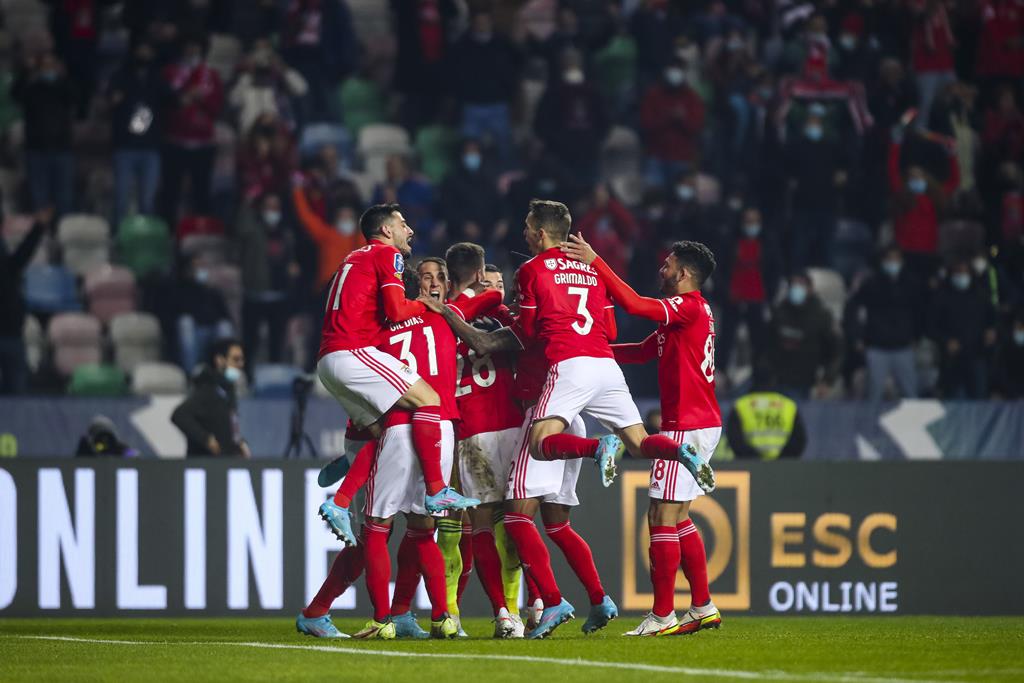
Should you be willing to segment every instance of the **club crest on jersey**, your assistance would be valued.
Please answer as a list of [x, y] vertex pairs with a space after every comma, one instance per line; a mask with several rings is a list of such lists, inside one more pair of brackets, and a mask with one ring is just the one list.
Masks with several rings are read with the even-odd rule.
[[545, 267], [549, 270], [556, 270], [557, 266], [557, 260], [553, 258], [549, 258], [544, 260]]
[[400, 274], [404, 272], [405, 265], [403, 256], [398, 253], [394, 253], [394, 269], [396, 273]]

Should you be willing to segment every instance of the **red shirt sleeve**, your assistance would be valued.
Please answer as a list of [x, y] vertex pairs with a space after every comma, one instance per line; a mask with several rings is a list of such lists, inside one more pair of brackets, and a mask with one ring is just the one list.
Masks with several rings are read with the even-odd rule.
[[388, 285], [381, 290], [386, 317], [393, 323], [402, 322], [414, 316], [423, 314], [426, 310], [425, 305], [418, 301], [410, 300], [405, 298], [404, 289], [399, 289]]
[[605, 325], [609, 342], [613, 342], [617, 337], [617, 323], [613, 306], [607, 306], [605, 309]]
[[405, 267], [405, 262], [401, 253], [396, 249], [379, 248], [374, 255], [374, 266], [383, 302], [386, 317], [393, 323], [401, 322], [426, 311], [425, 306], [420, 302], [406, 299], [404, 282], [402, 277]]
[[592, 264], [604, 282], [611, 298], [619, 304], [630, 314], [661, 323], [667, 322], [667, 310], [660, 300], [647, 297], [640, 296], [607, 265], [599, 256]]
[[657, 357], [657, 346], [656, 333], [652, 333], [643, 342], [627, 344], [615, 344], [611, 346], [617, 363], [624, 364], [632, 364], [645, 363], [650, 361]]
[[481, 316], [487, 315], [502, 304], [502, 294], [497, 290], [488, 290], [474, 296], [463, 293], [447, 305], [465, 321], [470, 321]]
[[666, 315], [665, 324], [676, 324], [687, 325], [693, 322], [699, 313], [700, 302], [696, 299], [692, 297], [682, 296], [675, 296], [660, 301], [665, 307]]

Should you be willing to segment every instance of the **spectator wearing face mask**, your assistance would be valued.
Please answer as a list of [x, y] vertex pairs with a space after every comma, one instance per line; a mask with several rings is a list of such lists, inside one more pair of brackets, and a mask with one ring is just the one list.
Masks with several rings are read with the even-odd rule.
[[242, 208], [238, 225], [238, 238], [244, 295], [242, 313], [243, 344], [254, 354], [259, 347], [260, 328], [265, 321], [268, 328], [268, 355], [271, 363], [281, 362], [285, 331], [298, 291], [300, 268], [296, 258], [293, 232], [283, 213], [281, 197], [275, 193], [266, 193], [255, 206], [247, 205]]
[[638, 229], [636, 222], [629, 211], [615, 196], [606, 183], [599, 183], [594, 187], [589, 208], [574, 224], [576, 229], [582, 234], [599, 253], [607, 255], [604, 261], [621, 277], [628, 277], [628, 265], [632, 256], [634, 239]]
[[362, 246], [363, 241], [358, 229], [358, 216], [353, 206], [341, 205], [334, 211], [332, 222], [328, 223], [312, 207], [301, 183], [297, 181], [292, 191], [292, 199], [298, 222], [317, 246], [318, 265], [315, 286], [318, 292], [323, 290], [337, 271], [338, 265], [354, 250]]
[[826, 136], [820, 107], [812, 106], [801, 135], [794, 138], [786, 146], [786, 173], [792, 193], [792, 232], [790, 241], [793, 245], [791, 267], [800, 269], [815, 265], [831, 265], [833, 241], [841, 194], [847, 180], [846, 162], [843, 150], [837, 142]]
[[685, 63], [675, 58], [663, 71], [662, 80], [649, 88], [643, 96], [640, 106], [640, 124], [647, 152], [647, 177], [650, 184], [664, 186], [679, 174], [691, 170], [699, 159], [700, 139], [705, 119], [705, 106], [700, 96], [687, 82]]
[[923, 322], [922, 312], [925, 308], [926, 297], [920, 284], [904, 266], [902, 252], [893, 244], [882, 253], [879, 269], [863, 281], [847, 302], [844, 313], [844, 331], [853, 348], [864, 354], [867, 371], [867, 394], [870, 401], [882, 400], [886, 382], [891, 378], [901, 398], [916, 398], [918, 394], [918, 382], [913, 348]]
[[901, 170], [901, 148], [903, 140], [903, 128], [898, 126], [892, 130], [892, 140], [889, 147], [888, 170], [892, 211], [896, 243], [904, 253], [905, 262], [915, 275], [924, 276], [932, 272], [938, 247], [938, 230], [939, 220], [948, 199], [959, 185], [959, 167], [954, 154], [948, 154], [949, 170], [946, 178], [941, 184], [929, 176], [920, 165], [911, 165], [904, 174]]
[[269, 39], [259, 39], [241, 66], [235, 82], [229, 93], [228, 101], [237, 116], [239, 134], [245, 135], [262, 115], [266, 114], [286, 124], [288, 128], [294, 130], [297, 120], [295, 103], [308, 93], [308, 84], [300, 73], [283, 62], [273, 50]]
[[237, 339], [223, 338], [213, 343], [209, 355], [209, 362], [200, 369], [193, 379], [192, 387], [186, 398], [172, 413], [171, 421], [187, 438], [187, 456], [218, 456], [251, 458], [251, 452], [247, 443], [241, 435], [236, 393], [236, 386], [245, 369], [245, 358], [242, 345]]
[[231, 317], [222, 293], [209, 285], [209, 270], [196, 258], [184, 265], [182, 275], [175, 287], [174, 306], [174, 319], [179, 349], [179, 362], [186, 372], [191, 372], [206, 353], [211, 342], [220, 337], [230, 336], [233, 332]]
[[840, 355], [839, 341], [831, 315], [813, 291], [811, 280], [804, 271], [790, 277], [786, 299], [774, 309], [769, 332], [769, 344], [770, 362], [777, 378], [780, 391], [798, 400], [823, 397], [838, 374]]
[[1000, 340], [995, 353], [992, 369], [992, 392], [995, 397], [1010, 400], [1024, 398], [1024, 309], [1016, 313], [1013, 317], [1008, 331]]
[[447, 222], [446, 238], [449, 242], [466, 241], [483, 244], [501, 243], [507, 231], [507, 226], [503, 224], [503, 229], [498, 228], [501, 214], [500, 196], [497, 189], [497, 176], [492, 166], [485, 161], [482, 148], [477, 140], [467, 139], [463, 144], [459, 163], [444, 180], [440, 192], [440, 213]]
[[764, 348], [766, 338], [766, 322], [769, 316], [768, 304], [774, 297], [781, 270], [781, 256], [774, 241], [764, 231], [762, 212], [757, 207], [749, 207], [743, 211], [735, 240], [730, 251], [726, 253], [721, 262], [722, 272], [720, 278], [726, 286], [721, 315], [717, 321], [716, 351], [718, 367], [724, 370], [728, 368], [735, 337], [740, 324], [746, 325], [751, 344], [754, 349]]
[[996, 341], [995, 312], [985, 292], [974, 280], [969, 262], [957, 262], [949, 270], [948, 276], [935, 293], [930, 312], [931, 335], [939, 346], [940, 357], [939, 389], [941, 397], [948, 399], [981, 399], [987, 397], [988, 365]]

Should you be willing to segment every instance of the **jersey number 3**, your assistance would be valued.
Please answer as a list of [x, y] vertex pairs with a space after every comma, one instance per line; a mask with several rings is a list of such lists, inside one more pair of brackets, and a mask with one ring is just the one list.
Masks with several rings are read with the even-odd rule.
[[571, 324], [572, 329], [580, 335], [584, 336], [588, 335], [592, 328], [594, 320], [587, 308], [589, 290], [581, 287], [569, 287], [567, 291], [569, 295], [579, 297], [577, 309], [577, 314], [583, 318], [582, 325], [579, 321]]

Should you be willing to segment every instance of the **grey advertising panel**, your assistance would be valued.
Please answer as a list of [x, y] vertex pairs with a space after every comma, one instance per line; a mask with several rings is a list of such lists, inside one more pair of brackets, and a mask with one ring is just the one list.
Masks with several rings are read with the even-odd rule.
[[[316, 467], [299, 461], [236, 462], [17, 460], [0, 461], [0, 616], [79, 615], [281, 615], [297, 613], [318, 588], [339, 545], [314, 513], [329, 492], [316, 486]], [[721, 467], [717, 492], [694, 503], [692, 514], [705, 539], [713, 598], [724, 611], [763, 614], [1024, 614], [1024, 538], [1018, 523], [1024, 516], [1024, 463], [935, 463], [779, 462]], [[590, 542], [605, 589], [625, 612], [650, 610], [646, 520], [648, 472], [643, 462], [625, 462], [616, 484], [604, 490], [591, 466], [586, 467], [579, 486], [581, 506], [573, 511], [573, 526]], [[556, 574], [567, 598], [583, 611], [587, 596], [555, 547], [551, 546]], [[366, 614], [370, 605], [360, 583], [335, 603], [336, 612]], [[467, 614], [485, 615], [488, 606], [475, 578], [462, 605]], [[688, 606], [687, 584], [680, 573], [677, 585], [677, 607]]]

